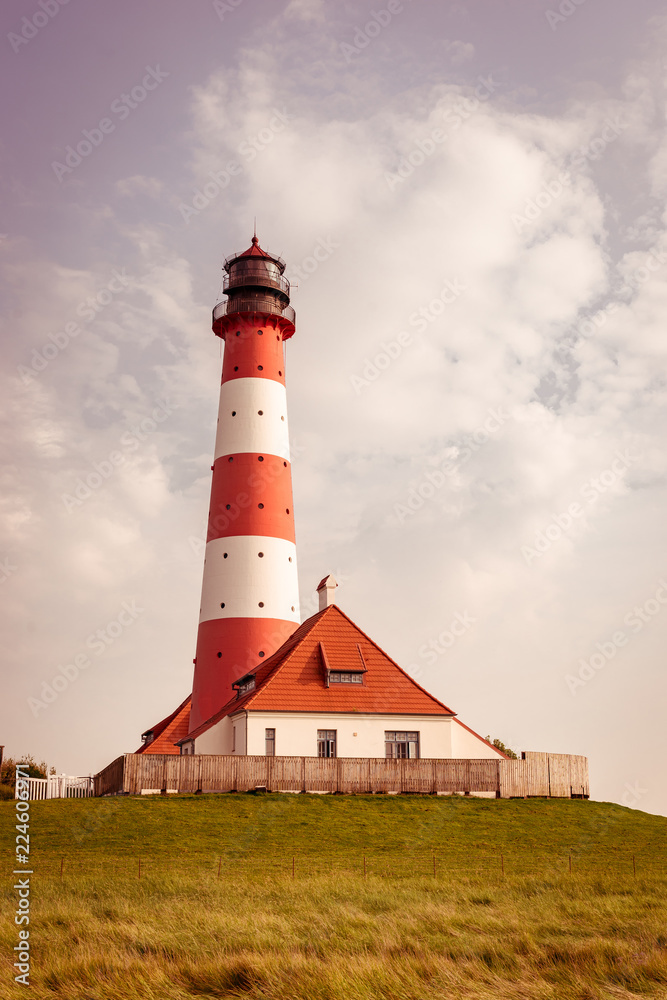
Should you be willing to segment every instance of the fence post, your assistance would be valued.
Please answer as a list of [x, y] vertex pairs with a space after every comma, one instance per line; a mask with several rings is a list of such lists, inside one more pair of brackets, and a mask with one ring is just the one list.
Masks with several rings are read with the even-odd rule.
[[218, 871], [217, 876], [219, 880], [221, 873], [221, 867], [222, 859], [220, 856], [219, 860]]
[[364, 878], [368, 877], [367, 876], [366, 865], [366, 858], [365, 854], [363, 858], [363, 862]]
[[292, 856], [292, 879], [296, 878], [295, 877], [295, 858], [296, 857]]
[[633, 874], [635, 878], [636, 876], [636, 861], [634, 853], [633, 855]]
[[434, 854], [433, 859], [433, 874], [435, 878], [436, 876], [436, 858]]
[[569, 858], [569, 872], [571, 875], [572, 869], [572, 857], [570, 853]]
[[140, 880], [141, 878], [141, 860], [139, 857], [138, 870], [138, 876]]
[[504, 857], [502, 853], [501, 854], [501, 874], [504, 875]]

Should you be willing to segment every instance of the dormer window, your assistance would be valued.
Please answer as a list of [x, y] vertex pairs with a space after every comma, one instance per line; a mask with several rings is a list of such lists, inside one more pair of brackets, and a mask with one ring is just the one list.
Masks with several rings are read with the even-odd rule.
[[237, 691], [237, 699], [243, 696], [247, 693], [255, 689], [255, 674], [247, 674], [242, 677], [231, 686]]
[[[324, 643], [320, 641], [319, 646], [320, 658], [324, 676], [324, 682], [327, 689], [332, 684], [338, 685], [345, 684], [364, 685], [363, 677], [367, 670], [366, 663], [360, 645], [356, 643], [356, 655], [352, 654], [344, 657], [339, 657], [336, 667], [332, 668]], [[338, 666], [343, 666], [347, 669], [338, 669]]]

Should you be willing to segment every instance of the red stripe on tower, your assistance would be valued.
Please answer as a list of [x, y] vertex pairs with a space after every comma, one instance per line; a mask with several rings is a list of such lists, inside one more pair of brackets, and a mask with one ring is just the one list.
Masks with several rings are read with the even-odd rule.
[[225, 260], [224, 291], [228, 298], [213, 310], [213, 331], [225, 341], [221, 389], [193, 688], [190, 731], [206, 721], [234, 696], [232, 684], [273, 652], [294, 632], [300, 620], [286, 401], [283, 342], [295, 333], [295, 314], [289, 303], [289, 283], [284, 276], [285, 262], [263, 251], [254, 235], [250, 249]]

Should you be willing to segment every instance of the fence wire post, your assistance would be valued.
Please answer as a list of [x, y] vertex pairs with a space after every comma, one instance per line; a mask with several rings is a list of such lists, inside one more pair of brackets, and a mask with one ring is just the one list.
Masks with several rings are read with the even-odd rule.
[[141, 878], [141, 859], [139, 859], [138, 868], [138, 876], [140, 880]]
[[572, 857], [570, 853], [569, 858], [569, 872], [571, 875], [572, 871]]
[[293, 855], [292, 860], [292, 879], [296, 878], [295, 877], [295, 858]]
[[218, 871], [217, 876], [219, 880], [219, 877], [220, 879], [222, 858], [220, 856], [219, 860]]
[[433, 874], [435, 878], [436, 876], [436, 858], [434, 854], [433, 859]]
[[634, 853], [633, 855], [633, 874], [635, 878], [636, 876], [636, 861]]
[[368, 877], [367, 876], [366, 867], [366, 857], [364, 854], [363, 860], [364, 878]]
[[501, 874], [504, 875], [504, 857], [502, 853], [501, 854]]

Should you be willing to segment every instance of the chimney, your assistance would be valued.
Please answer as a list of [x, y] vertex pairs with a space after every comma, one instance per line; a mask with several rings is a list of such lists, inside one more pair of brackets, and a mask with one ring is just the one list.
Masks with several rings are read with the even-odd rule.
[[321, 580], [317, 587], [317, 592], [319, 596], [319, 611], [323, 611], [327, 607], [334, 603], [334, 592], [338, 585], [333, 575], [329, 575]]

